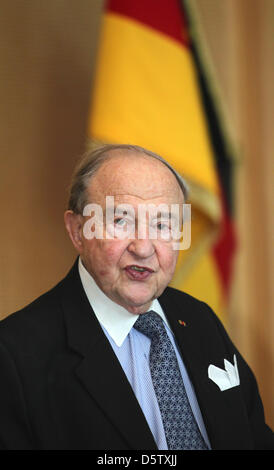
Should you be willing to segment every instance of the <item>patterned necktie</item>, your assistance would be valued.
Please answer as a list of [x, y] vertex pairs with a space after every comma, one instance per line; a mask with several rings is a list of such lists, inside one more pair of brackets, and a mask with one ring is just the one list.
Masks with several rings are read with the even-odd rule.
[[151, 375], [162, 418], [164, 429], [169, 450], [207, 450], [207, 447], [202, 437], [193, 414], [186, 392], [174, 349], [165, 329], [163, 322], [160, 316], [152, 310], [148, 312], [140, 315], [133, 327], [151, 339], [150, 353], [149, 358]]

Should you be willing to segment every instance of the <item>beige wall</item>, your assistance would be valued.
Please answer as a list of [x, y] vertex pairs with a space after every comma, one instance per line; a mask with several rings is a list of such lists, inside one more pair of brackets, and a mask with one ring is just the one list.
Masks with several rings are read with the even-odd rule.
[[[24, 305], [56, 283], [68, 270], [75, 255], [65, 232], [62, 219], [66, 201], [66, 189], [74, 163], [85, 147], [86, 123], [102, 1], [78, 0], [0, 0], [0, 123], [0, 194], [1, 198], [0, 267], [0, 316], [4, 317]], [[273, 378], [274, 349], [273, 342], [273, 245], [271, 241], [274, 223], [272, 206], [273, 194], [271, 175], [273, 168], [273, 69], [273, 0], [191, 0], [197, 6], [208, 43], [233, 138], [238, 150], [237, 177], [235, 186], [239, 248], [236, 264], [229, 327], [232, 337], [256, 372], [265, 405], [268, 422], [274, 427]]]
[[63, 214], [66, 202], [66, 191], [71, 172], [78, 155], [84, 150], [86, 123], [95, 50], [101, 2], [61, 0], [0, 0], [0, 31], [0, 106], [1, 110], [0, 141], [0, 190], [2, 213], [0, 256], [0, 313], [2, 317], [22, 306], [53, 285], [66, 273], [74, 257], [74, 253], [63, 228]]

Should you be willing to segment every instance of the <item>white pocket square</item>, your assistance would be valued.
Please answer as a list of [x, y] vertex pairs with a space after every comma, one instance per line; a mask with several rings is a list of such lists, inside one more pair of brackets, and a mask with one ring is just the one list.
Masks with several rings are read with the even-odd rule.
[[222, 391], [232, 388], [239, 385], [240, 381], [237, 364], [236, 355], [233, 356], [234, 364], [233, 366], [228, 360], [224, 359], [225, 370], [219, 368], [211, 364], [208, 368], [208, 376], [220, 389]]

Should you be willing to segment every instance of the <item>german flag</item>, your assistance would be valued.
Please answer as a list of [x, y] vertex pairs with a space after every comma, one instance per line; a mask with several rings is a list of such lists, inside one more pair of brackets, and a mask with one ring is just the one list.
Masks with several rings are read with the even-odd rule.
[[232, 216], [232, 162], [217, 111], [202, 63], [197, 40], [194, 35], [193, 16], [188, 7], [178, 0], [108, 0], [103, 16], [94, 86], [92, 92], [88, 130], [92, 142], [137, 144], [162, 155], [186, 180], [190, 189], [190, 202], [192, 206], [192, 234], [191, 249], [180, 251], [179, 258], [172, 286], [185, 291], [206, 302], [224, 319], [230, 286], [235, 239]]

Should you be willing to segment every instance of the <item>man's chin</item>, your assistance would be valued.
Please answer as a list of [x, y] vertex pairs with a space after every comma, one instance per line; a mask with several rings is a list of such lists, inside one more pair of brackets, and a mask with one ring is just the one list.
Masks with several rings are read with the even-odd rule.
[[127, 294], [127, 297], [123, 299], [124, 307], [129, 311], [132, 313], [138, 314], [143, 313], [149, 310], [151, 304], [155, 297], [151, 294], [148, 296], [128, 296]]

